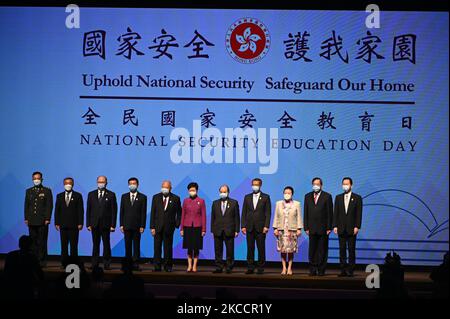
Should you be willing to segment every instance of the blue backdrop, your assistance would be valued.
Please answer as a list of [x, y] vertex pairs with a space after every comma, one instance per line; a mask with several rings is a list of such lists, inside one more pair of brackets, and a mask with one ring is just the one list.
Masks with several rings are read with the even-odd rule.
[[[17, 239], [27, 230], [23, 222], [23, 201], [25, 189], [31, 186], [31, 173], [36, 170], [44, 172], [44, 184], [57, 193], [63, 191], [62, 179], [67, 176], [75, 178], [75, 189], [85, 196], [96, 187], [96, 177], [102, 173], [109, 177], [109, 188], [119, 195], [127, 191], [127, 180], [131, 175], [140, 178], [140, 190], [150, 196], [159, 191], [162, 179], [171, 179], [176, 194], [186, 198], [188, 181], [197, 181], [200, 186], [199, 195], [206, 200], [208, 220], [212, 201], [218, 197], [218, 187], [225, 182], [231, 186], [231, 196], [241, 201], [250, 190], [250, 178], [262, 177], [263, 190], [271, 195], [273, 203], [282, 198], [282, 188], [289, 184], [295, 188], [295, 199], [302, 201], [313, 176], [323, 177], [325, 190], [336, 196], [341, 190], [341, 178], [348, 175], [354, 178], [354, 191], [364, 197], [363, 223], [357, 246], [358, 263], [380, 262], [388, 250], [397, 250], [407, 264], [437, 264], [448, 247], [448, 145], [448, 66], [448, 13], [419, 12], [381, 12], [381, 28], [369, 29], [365, 26], [366, 12], [324, 11], [134, 9], [82, 8], [78, 28], [67, 28], [65, 8], [0, 8], [0, 33], [2, 41], [0, 82], [1, 88], [0, 253], [17, 248]], [[243, 128], [258, 135], [238, 142], [212, 139], [212, 150], [187, 143], [197, 123], [206, 136], [226, 133], [227, 128]], [[153, 240], [147, 228], [141, 244], [142, 256], [153, 256]], [[124, 255], [123, 235], [117, 232], [112, 235], [113, 256]], [[52, 223], [49, 238], [49, 254], [59, 254], [59, 236]], [[90, 255], [91, 235], [84, 229], [80, 238], [80, 254]], [[208, 232], [201, 258], [213, 259], [214, 250], [208, 223]], [[246, 254], [245, 237], [241, 234], [236, 242], [236, 258], [244, 261]], [[267, 241], [268, 260], [279, 260], [274, 238], [271, 234]], [[303, 234], [296, 261], [307, 261], [307, 239]], [[338, 243], [334, 234], [330, 236], [330, 262], [337, 262]], [[185, 257], [178, 231], [174, 239], [175, 257]], [[233, 156], [227, 161], [225, 151], [247, 153], [242, 163]], [[254, 162], [247, 154], [257, 150]], [[188, 152], [180, 164], [179, 152]]]

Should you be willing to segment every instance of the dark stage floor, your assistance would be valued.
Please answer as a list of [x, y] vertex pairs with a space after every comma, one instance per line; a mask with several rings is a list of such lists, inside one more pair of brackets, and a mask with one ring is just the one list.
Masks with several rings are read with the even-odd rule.
[[[175, 298], [181, 293], [188, 292], [192, 297], [215, 298], [218, 288], [222, 288], [237, 298], [268, 298], [272, 299], [325, 298], [339, 299], [354, 298], [366, 299], [375, 297], [377, 291], [368, 289], [365, 285], [366, 273], [361, 270], [356, 271], [354, 277], [348, 278], [338, 278], [339, 269], [329, 269], [324, 277], [308, 277], [308, 269], [304, 266], [295, 268], [292, 276], [280, 276], [281, 269], [271, 265], [267, 267], [263, 275], [245, 275], [246, 267], [235, 267], [232, 274], [213, 274], [214, 266], [199, 266], [197, 273], [187, 273], [185, 264], [175, 264], [172, 273], [160, 272], [154, 272], [152, 264], [141, 264], [141, 270], [134, 273], [145, 281], [145, 288], [147, 293], [159, 298]], [[405, 273], [405, 282], [406, 288], [410, 295], [417, 298], [427, 298], [431, 297], [432, 282], [429, 278], [429, 272], [408, 271], [408, 268]], [[58, 261], [50, 261], [44, 271], [47, 280], [55, 279], [63, 272]], [[121, 273], [120, 263], [113, 263], [111, 270], [105, 271], [104, 289], [107, 289], [114, 278]], [[3, 260], [0, 258], [0, 269], [3, 269]], [[90, 263], [85, 263], [89, 274]]]

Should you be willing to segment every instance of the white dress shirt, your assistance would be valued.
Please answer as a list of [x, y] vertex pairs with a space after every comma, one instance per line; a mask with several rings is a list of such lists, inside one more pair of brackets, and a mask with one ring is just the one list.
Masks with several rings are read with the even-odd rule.
[[253, 194], [253, 206], [255, 210], [260, 196], [261, 193], [259, 192], [255, 194]]
[[347, 193], [344, 193], [344, 199], [345, 213], [347, 214], [348, 207], [350, 202], [351, 195], [351, 191]]

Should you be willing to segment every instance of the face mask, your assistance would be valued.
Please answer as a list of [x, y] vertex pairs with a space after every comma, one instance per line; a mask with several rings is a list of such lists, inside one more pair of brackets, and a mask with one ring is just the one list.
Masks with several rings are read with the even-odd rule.
[[41, 180], [39, 179], [34, 179], [33, 182], [34, 185], [37, 186], [41, 185]]
[[342, 187], [344, 191], [345, 193], [346, 191], [346, 193], [350, 191], [350, 186], [348, 185], [343, 185]]
[[228, 193], [224, 192], [226, 193], [220, 193], [219, 196], [221, 199], [226, 199], [228, 197]]
[[72, 189], [72, 185], [68, 184], [66, 184], [65, 186], [64, 184], [64, 189], [68, 192], [70, 192]]
[[317, 193], [318, 192], [321, 190], [321, 187], [317, 185], [313, 185], [312, 187], [313, 191]]
[[190, 191], [189, 193], [190, 197], [195, 197], [197, 194], [197, 192], [195, 191]]
[[100, 189], [101, 190], [105, 188], [106, 184], [104, 183], [98, 183], [97, 185], [99, 190]]
[[135, 192], [137, 189], [137, 185], [133, 184], [131, 184], [129, 185], [129, 189], [131, 192]]
[[167, 188], [161, 188], [161, 193], [164, 195], [168, 195], [169, 193], [169, 189]]
[[253, 185], [252, 188], [253, 192], [257, 193], [258, 191], [259, 193], [260, 187], [256, 185], [255, 185]]
[[288, 194], [284, 194], [284, 199], [287, 201], [291, 200], [292, 196], [293, 195]]

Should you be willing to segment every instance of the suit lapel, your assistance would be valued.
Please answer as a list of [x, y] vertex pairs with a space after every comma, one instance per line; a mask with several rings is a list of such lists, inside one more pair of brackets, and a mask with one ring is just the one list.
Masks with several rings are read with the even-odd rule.
[[169, 193], [167, 200], [168, 200], [167, 205], [167, 209], [166, 207], [165, 211], [169, 210], [169, 208], [171, 204], [171, 196]]
[[317, 200], [317, 205], [314, 199], [314, 197], [315, 193], [312, 194], [312, 200], [314, 205], [317, 206], [318, 206], [321, 201], [323, 196], [321, 195], [323, 195], [321, 191], [320, 194]]
[[352, 193], [349, 200], [349, 206], [348, 204], [347, 214], [349, 213], [351, 209], [353, 204], [352, 204], [354, 200], [353, 193]]
[[[254, 210], [255, 212], [260, 204], [260, 202], [262, 199], [263, 194], [261, 193], [260, 193], [257, 203], [256, 207], [254, 207]], [[253, 203], [253, 197], [252, 199], [252, 205]]]
[[225, 209], [224, 216], [227, 214], [230, 206], [230, 202], [228, 199], [226, 205]]
[[75, 195], [72, 190], [72, 195], [70, 197], [69, 201], [69, 205], [65, 206], [68, 208], [72, 205], [72, 201], [75, 200], [75, 196], [73, 195]]
[[159, 203], [157, 204], [161, 207], [162, 211], [165, 211], [164, 206], [164, 197], [162, 193], [160, 193], [158, 200]]
[[128, 192], [128, 202], [129, 202], [131, 207], [132, 207], [136, 204], [136, 200], [137, 201], [139, 197], [139, 193], [137, 191], [134, 198], [134, 203], [132, 203], [131, 198], [130, 192], [129, 194]]

